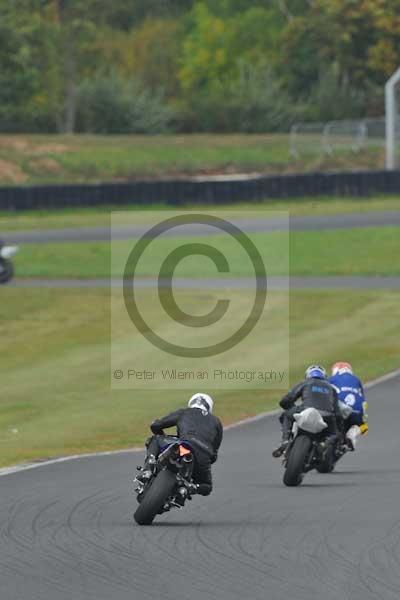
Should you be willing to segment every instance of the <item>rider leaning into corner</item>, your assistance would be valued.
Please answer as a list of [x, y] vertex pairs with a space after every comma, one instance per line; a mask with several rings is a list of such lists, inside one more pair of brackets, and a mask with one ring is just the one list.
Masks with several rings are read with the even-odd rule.
[[223, 427], [221, 421], [212, 414], [214, 402], [209, 395], [202, 393], [196, 393], [190, 398], [187, 408], [182, 408], [154, 421], [150, 426], [153, 436], [146, 441], [147, 454], [143, 469], [137, 479], [144, 482], [151, 477], [153, 464], [155, 464], [165, 437], [163, 429], [176, 426], [177, 434], [180, 439], [188, 441], [192, 447], [195, 459], [193, 477], [195, 488], [190, 492], [208, 496], [212, 490], [212, 480], [211, 465], [216, 462], [223, 435]]
[[346, 362], [337, 362], [332, 367], [332, 375], [329, 380], [336, 390], [340, 401], [344, 403], [352, 409], [351, 415], [345, 420], [344, 425], [346, 436], [346, 442], [350, 449], [354, 450], [358, 439], [362, 434], [366, 434], [368, 430], [367, 416], [367, 410], [368, 406], [365, 397], [363, 386], [359, 378], [353, 372], [352, 366]]
[[[324, 368], [318, 365], [310, 365], [305, 372], [305, 380], [294, 386], [281, 400], [279, 404], [284, 411], [279, 418], [282, 428], [282, 437], [281, 444], [272, 453], [274, 457], [279, 457], [285, 452], [290, 440], [290, 436], [294, 420], [294, 414], [298, 413], [307, 408], [314, 408], [318, 410], [327, 424], [326, 432], [331, 440], [335, 441], [338, 431], [338, 423], [342, 418], [339, 408], [337, 391], [332, 384], [328, 381], [326, 372]], [[299, 399], [300, 403], [296, 404]]]

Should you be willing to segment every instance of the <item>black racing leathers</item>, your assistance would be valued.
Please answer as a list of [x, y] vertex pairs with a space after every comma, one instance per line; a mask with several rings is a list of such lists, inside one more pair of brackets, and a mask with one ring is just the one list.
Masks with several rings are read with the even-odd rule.
[[[328, 381], [316, 378], [312, 378], [301, 382], [292, 388], [280, 401], [280, 405], [285, 411], [281, 418], [283, 438], [288, 439], [293, 422], [293, 414], [310, 407], [317, 409], [328, 425], [327, 433], [333, 435], [337, 434], [337, 424], [341, 419], [338, 403], [338, 396], [336, 390]], [[295, 404], [297, 400], [301, 400], [300, 404]]]
[[[155, 436], [162, 435], [164, 429], [175, 426], [177, 430], [177, 434], [179, 438], [189, 441], [194, 449], [195, 461], [193, 476], [194, 481], [199, 484], [198, 492], [203, 495], [209, 495], [212, 490], [212, 485], [211, 464], [217, 460], [219, 449], [222, 441], [223, 433], [223, 429], [221, 421], [215, 416], [209, 413], [203, 413], [199, 408], [184, 408], [171, 413], [160, 419], [155, 420], [151, 425], [151, 429]], [[150, 442], [148, 448], [148, 452], [157, 455], [158, 446], [157, 439], [153, 438]]]

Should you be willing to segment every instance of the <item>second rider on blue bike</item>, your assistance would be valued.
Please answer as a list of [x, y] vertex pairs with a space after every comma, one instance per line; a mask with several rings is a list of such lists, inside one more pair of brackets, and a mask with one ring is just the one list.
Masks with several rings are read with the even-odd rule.
[[336, 390], [338, 394], [339, 400], [351, 408], [352, 412], [350, 416], [344, 421], [344, 429], [346, 436], [346, 441], [350, 450], [354, 450], [357, 442], [360, 436], [368, 433], [367, 413], [368, 405], [365, 398], [364, 388], [361, 381], [354, 373], [351, 365], [346, 362], [337, 362], [332, 367], [332, 375], [329, 380]]

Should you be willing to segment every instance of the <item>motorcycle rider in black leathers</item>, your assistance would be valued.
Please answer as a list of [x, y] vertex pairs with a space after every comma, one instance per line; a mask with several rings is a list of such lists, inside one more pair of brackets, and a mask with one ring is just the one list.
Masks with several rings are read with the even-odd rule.
[[[305, 409], [312, 407], [318, 410], [328, 426], [326, 431], [332, 444], [336, 439], [338, 432], [338, 425], [341, 423], [342, 417], [339, 409], [337, 392], [327, 379], [326, 371], [323, 367], [316, 365], [312, 365], [306, 369], [305, 380], [294, 386], [280, 401], [280, 405], [284, 410], [280, 417], [280, 422], [282, 426], [282, 440], [280, 446], [273, 451], [273, 457], [279, 457], [284, 453], [289, 443], [291, 431], [294, 419], [293, 415], [300, 412]], [[300, 404], [295, 404], [297, 400], [301, 400]]]
[[212, 482], [211, 465], [216, 462], [223, 435], [223, 427], [221, 421], [212, 414], [213, 406], [213, 400], [208, 394], [198, 393], [189, 398], [188, 408], [180, 409], [154, 421], [150, 427], [154, 435], [146, 442], [147, 454], [143, 469], [137, 477], [140, 481], [144, 482], [152, 476], [152, 468], [160, 451], [160, 445], [165, 437], [164, 428], [176, 426], [178, 438], [189, 442], [193, 449], [195, 459], [194, 463], [193, 480], [195, 484], [190, 494], [196, 493], [206, 496], [212, 492]]

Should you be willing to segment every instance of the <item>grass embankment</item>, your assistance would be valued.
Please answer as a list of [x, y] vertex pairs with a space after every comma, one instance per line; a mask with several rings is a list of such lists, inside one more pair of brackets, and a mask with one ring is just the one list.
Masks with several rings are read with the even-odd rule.
[[[89, 208], [78, 208], [26, 211], [11, 213], [0, 210], [0, 232], [7, 232], [22, 230], [51, 229], [94, 227], [109, 227], [111, 211], [133, 211], [139, 215], [145, 210], [153, 211], [158, 210], [164, 210], [177, 211], [176, 207], [165, 205], [158, 205], [150, 204], [146, 206], [101, 206]], [[289, 211], [290, 216], [342, 214], [400, 210], [400, 196], [381, 196], [379, 197], [364, 198], [352, 197], [340, 198], [332, 197], [300, 198], [289, 200], [267, 199], [263, 202], [255, 203], [242, 203], [229, 206], [221, 204], [220, 209], [228, 211], [252, 211], [262, 208], [269, 210]], [[190, 211], [210, 211], [210, 205], [198, 205], [196, 206], [184, 206], [181, 210]], [[218, 205], [212, 205], [212, 210], [218, 209]]]
[[126, 136], [104, 136], [82, 135], [68, 136], [44, 135], [0, 135], [0, 184], [25, 184], [120, 181], [142, 178], [204, 174], [248, 172], [267, 172], [275, 173], [322, 169], [379, 168], [383, 163], [383, 152], [381, 148], [368, 150], [355, 155], [351, 150], [351, 140], [349, 140], [349, 150], [331, 157], [323, 156], [319, 148], [320, 139], [305, 138], [305, 142], [313, 149], [297, 160], [292, 159], [289, 150], [289, 136], [281, 134], [267, 135], [202, 135]]
[[[169, 390], [158, 391], [110, 390], [110, 299], [108, 290], [16, 289], [1, 286], [0, 320], [2, 387], [0, 407], [0, 465], [57, 455], [141, 445], [148, 432], [148, 423], [153, 417], [184, 403], [189, 393]], [[356, 291], [296, 291], [291, 294], [290, 329], [290, 370], [292, 382], [301, 376], [306, 363], [320, 361], [327, 365], [339, 359], [351, 359], [362, 378], [372, 378], [398, 366], [400, 330], [399, 293], [387, 291]], [[291, 236], [291, 274], [398, 274], [399, 239], [398, 228], [388, 228], [295, 233]], [[99, 276], [108, 274], [109, 254], [106, 244], [87, 244], [24, 245], [17, 260], [18, 273], [52, 276]], [[275, 406], [280, 392], [267, 391], [261, 384], [255, 392], [207, 390], [216, 395], [217, 411], [227, 423]], [[15, 228], [99, 225], [109, 223], [109, 214], [97, 210], [22, 216], [24, 225]], [[302, 214], [324, 212], [337, 205], [336, 201], [289, 203]], [[273, 234], [264, 248], [275, 271], [281, 264]], [[396, 209], [377, 200], [360, 202], [364, 210]], [[182, 264], [177, 274], [193, 276], [200, 271], [200, 261], [197, 265]], [[260, 339], [253, 349], [254, 355], [267, 356], [265, 341]], [[190, 312], [204, 314], [204, 307], [188, 297]], [[117, 332], [117, 346], [124, 347], [125, 333], [122, 327]], [[246, 274], [240, 261], [230, 259], [238, 275]], [[147, 266], [148, 273], [153, 271], [157, 256]], [[212, 277], [216, 270], [207, 266], [207, 276]], [[118, 242], [122, 254], [126, 251], [125, 242]], [[14, 221], [5, 219], [11, 229]], [[167, 249], [160, 247], [160, 256]], [[340, 205], [339, 213], [347, 208]], [[45, 271], [31, 269], [38, 266]]]
[[[2, 380], [0, 411], [0, 466], [20, 461], [78, 452], [120, 448], [141, 444], [148, 432], [148, 423], [153, 417], [184, 403], [189, 393], [166, 390], [162, 392], [110, 391], [109, 383], [110, 353], [109, 330], [109, 296], [106, 290], [31, 290], [27, 293], [11, 288], [1, 288], [0, 321]], [[398, 366], [400, 330], [399, 307], [399, 294], [394, 292], [298, 292], [292, 295], [290, 322], [291, 330], [291, 380], [301, 377], [305, 365], [316, 360], [328, 365], [336, 360], [350, 358], [363, 378], [372, 378]], [[216, 392], [216, 411], [227, 423], [277, 405], [278, 392], [267, 392], [261, 383], [255, 392]], [[262, 355], [266, 348], [263, 344], [254, 350]]]
[[[291, 276], [370, 275], [400, 275], [400, 265], [396, 258], [400, 256], [400, 227], [379, 227], [342, 230], [292, 232], [290, 236], [290, 272]], [[18, 277], [79, 278], [102, 278], [110, 276], [111, 249], [108, 242], [83, 242], [73, 243], [24, 244], [15, 258]], [[270, 276], [287, 274], [287, 267], [281, 251], [287, 243], [287, 233], [275, 233], [267, 234], [248, 234], [262, 254]], [[231, 271], [226, 276], [253, 276], [252, 268], [239, 244], [227, 236], [216, 235], [211, 237], [195, 237], [196, 242], [211, 243], [228, 257]], [[137, 275], [156, 275], [164, 258], [176, 247], [186, 243], [193, 242], [193, 238], [174, 237], [157, 240], [147, 252], [137, 271]], [[221, 276], [211, 261], [205, 258], [187, 257], [176, 269], [175, 276], [196, 278]], [[113, 277], [121, 277], [126, 258], [136, 241], [113, 241], [114, 267], [111, 273]]]

